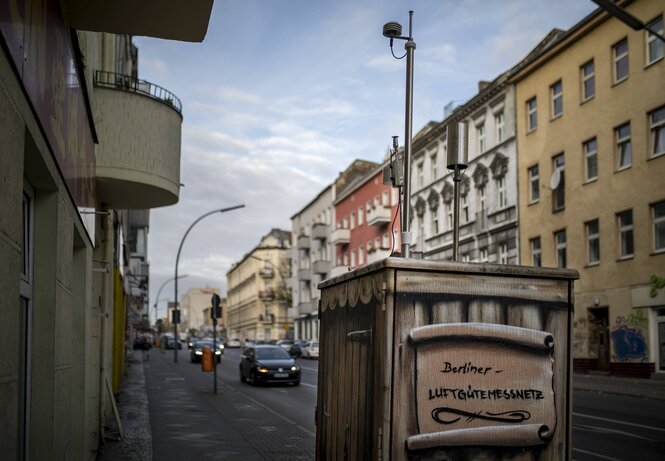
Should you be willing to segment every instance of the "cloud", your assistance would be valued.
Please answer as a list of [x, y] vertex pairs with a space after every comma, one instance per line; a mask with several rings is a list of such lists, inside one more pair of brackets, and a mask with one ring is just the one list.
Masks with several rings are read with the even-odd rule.
[[226, 85], [227, 86], [223, 86], [218, 90], [217, 95], [221, 100], [228, 101], [237, 102], [247, 104], [261, 104], [261, 99], [257, 95], [242, 91], [242, 90]]

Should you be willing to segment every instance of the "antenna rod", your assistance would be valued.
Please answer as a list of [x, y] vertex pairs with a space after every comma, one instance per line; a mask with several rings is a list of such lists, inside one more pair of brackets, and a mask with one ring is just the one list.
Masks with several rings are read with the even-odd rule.
[[402, 213], [401, 234], [402, 258], [410, 258], [411, 233], [410, 229], [410, 198], [411, 192], [410, 169], [410, 164], [412, 145], [412, 128], [413, 106], [414, 53], [416, 45], [412, 37], [412, 19], [413, 11], [409, 11], [409, 38], [405, 45], [407, 62], [406, 63], [406, 79], [405, 124], [405, 143], [403, 169], [404, 167], [403, 181], [404, 187], [402, 201], [403, 199]]

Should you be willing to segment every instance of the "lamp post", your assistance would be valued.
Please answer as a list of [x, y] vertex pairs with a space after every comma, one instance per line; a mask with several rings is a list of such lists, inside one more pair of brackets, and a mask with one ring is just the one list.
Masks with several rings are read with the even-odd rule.
[[[172, 277], [163, 282], [159, 289], [158, 290], [156, 298], [154, 305], [155, 313], [155, 322], [157, 322], [158, 318], [158, 314], [157, 310], [158, 304], [162, 299], [168, 299], [166, 298], [161, 298], [159, 297], [163, 288], [170, 282], [174, 280], [176, 280]], [[185, 274], [184, 275], [180, 275], [178, 278], [180, 279], [188, 277], [188, 276], [189, 275]]]
[[178, 324], [180, 320], [180, 314], [178, 302], [178, 264], [182, 247], [187, 236], [193, 227], [199, 222], [206, 217], [216, 213], [222, 213], [245, 207], [244, 206], [246, 205], [243, 204], [234, 206], [210, 211], [197, 218], [189, 227], [182, 238], [178, 250], [175, 264], [174, 291], [174, 328], [175, 345], [174, 354], [174, 362], [178, 363], [178, 346], [179, 342], [178, 335]]
[[[410, 170], [410, 162], [412, 146], [412, 125], [413, 103], [414, 56], [416, 45], [412, 36], [412, 21], [413, 11], [409, 11], [409, 31], [408, 36], [401, 36], [402, 28], [400, 24], [396, 22], [388, 22], [383, 27], [383, 35], [390, 39], [391, 52], [394, 39], [406, 40], [405, 46], [406, 66], [405, 116], [405, 143], [403, 165], [403, 191], [401, 215], [401, 235], [402, 257], [406, 258], [410, 257], [411, 234], [410, 229], [410, 207], [409, 207], [411, 191]], [[398, 60], [404, 57], [404, 56], [398, 58], [393, 54]]]

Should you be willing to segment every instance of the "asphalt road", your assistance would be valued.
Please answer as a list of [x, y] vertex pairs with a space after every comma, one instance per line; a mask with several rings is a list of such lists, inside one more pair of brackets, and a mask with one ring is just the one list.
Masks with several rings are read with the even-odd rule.
[[[642, 399], [619, 395], [601, 394], [585, 391], [575, 391], [573, 413], [573, 459], [580, 461], [604, 461], [665, 460], [665, 401]], [[290, 432], [295, 432], [311, 446], [315, 439], [315, 423], [314, 418], [318, 364], [316, 360], [297, 360], [302, 369], [301, 385], [255, 386], [240, 382], [238, 366], [241, 353], [240, 349], [227, 349], [218, 370], [219, 393], [237, 399], [241, 398], [262, 409], [276, 426], [291, 427]], [[210, 396], [213, 389], [213, 375], [200, 371], [200, 364], [189, 364], [189, 352], [185, 350], [179, 352], [180, 363], [170, 371], [179, 375], [198, 392]], [[241, 433], [246, 432], [253, 422], [239, 418], [245, 426], [237, 428]], [[168, 350], [165, 355], [170, 361], [173, 352]], [[255, 428], [257, 433], [266, 428], [263, 422], [263, 426]]]
[[592, 393], [587, 391], [575, 391], [573, 398], [573, 459], [581, 461], [604, 461], [665, 460], [665, 401], [642, 399], [625, 396]]

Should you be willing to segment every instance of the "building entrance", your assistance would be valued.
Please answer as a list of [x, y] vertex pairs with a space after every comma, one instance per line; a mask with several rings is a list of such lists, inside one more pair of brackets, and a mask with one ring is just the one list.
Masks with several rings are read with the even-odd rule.
[[595, 349], [597, 360], [597, 366], [599, 370], [609, 370], [610, 355], [609, 332], [609, 315], [607, 307], [589, 309], [590, 338], [590, 342], [589, 346], [593, 357], [593, 352]]

